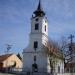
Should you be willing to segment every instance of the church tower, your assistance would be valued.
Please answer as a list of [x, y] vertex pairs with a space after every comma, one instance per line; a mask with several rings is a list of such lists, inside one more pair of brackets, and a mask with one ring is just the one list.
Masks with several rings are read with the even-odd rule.
[[43, 10], [41, 3], [41, 1], [39, 0], [39, 3], [37, 8], [33, 13], [31, 19], [31, 31], [29, 35], [29, 43], [28, 47], [23, 50], [23, 70], [33, 72], [43, 72], [41, 71], [46, 72], [47, 72], [47, 69], [48, 65], [47, 67], [48, 63], [47, 56], [46, 54], [45, 56], [44, 49], [45, 51], [44, 46], [47, 45], [48, 39], [48, 22], [46, 17], [45, 16], [45, 12]]
[[38, 45], [38, 48], [35, 49], [37, 49], [41, 47], [43, 43], [45, 45], [48, 40], [48, 24], [46, 16], [45, 18], [45, 13], [42, 8], [40, 0], [39, 0], [39, 4], [38, 5], [37, 10], [34, 11], [31, 19], [31, 30], [30, 37], [31, 43], [33, 39], [33, 42], [36, 41]]

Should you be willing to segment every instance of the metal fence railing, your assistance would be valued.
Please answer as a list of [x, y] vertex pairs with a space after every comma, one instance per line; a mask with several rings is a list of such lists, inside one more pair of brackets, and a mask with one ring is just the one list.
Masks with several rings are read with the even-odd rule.
[[67, 73], [75, 73], [75, 67], [73, 68], [65, 68], [64, 72]]
[[67, 68], [63, 71], [65, 72], [56, 72], [54, 69], [54, 71], [49, 73], [45, 71], [47, 70], [43, 69], [42, 70], [40, 69], [39, 71], [35, 72], [29, 71], [26, 70], [28, 69], [24, 70], [21, 68], [13, 68], [11, 69], [5, 69], [1, 70], [4, 72], [4, 71], [9, 73], [13, 73], [19, 75], [75, 75], [75, 68], [69, 68], [71, 69]]

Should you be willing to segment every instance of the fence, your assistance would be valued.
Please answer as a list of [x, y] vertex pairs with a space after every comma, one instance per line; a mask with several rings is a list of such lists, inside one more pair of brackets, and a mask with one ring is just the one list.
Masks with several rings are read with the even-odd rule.
[[75, 67], [73, 68], [65, 68], [65, 72], [68, 73], [75, 73]]
[[19, 75], [75, 75], [75, 71], [73, 69], [72, 74], [69, 69], [69, 73], [65, 68], [65, 73], [59, 73], [57, 72], [49, 73], [42, 71], [34, 72], [26, 71], [22, 71], [22, 68], [13, 68], [7, 71], [9, 73], [13, 73]]
[[43, 71], [41, 70], [37, 72], [27, 71], [21, 71], [24, 69], [20, 68], [15, 68], [17, 69], [13, 68], [10, 72], [15, 73], [19, 75], [19, 74], [22, 75], [75, 75], [75, 71], [73, 70], [71, 73], [69, 69], [69, 71], [67, 71], [66, 68], [64, 72], [54, 72], [54, 71], [51, 73], [47, 73], [43, 68]]
[[75, 75], [75, 73], [65, 73], [61, 74], [62, 73], [56, 75]]

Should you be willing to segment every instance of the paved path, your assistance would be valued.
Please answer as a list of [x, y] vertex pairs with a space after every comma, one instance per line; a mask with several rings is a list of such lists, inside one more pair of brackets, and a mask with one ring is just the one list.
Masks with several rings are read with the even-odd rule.
[[14, 74], [10, 74], [4, 73], [0, 73], [0, 75], [16, 75]]

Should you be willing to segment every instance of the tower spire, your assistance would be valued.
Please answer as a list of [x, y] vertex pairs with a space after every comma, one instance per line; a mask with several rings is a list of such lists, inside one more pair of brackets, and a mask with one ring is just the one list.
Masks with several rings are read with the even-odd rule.
[[41, 0], [39, 0], [39, 3], [36, 11], [34, 11], [35, 16], [45, 16], [45, 13], [42, 8], [41, 4]]
[[39, 0], [39, 2], [37, 10], [42, 10], [41, 4], [41, 0]]

